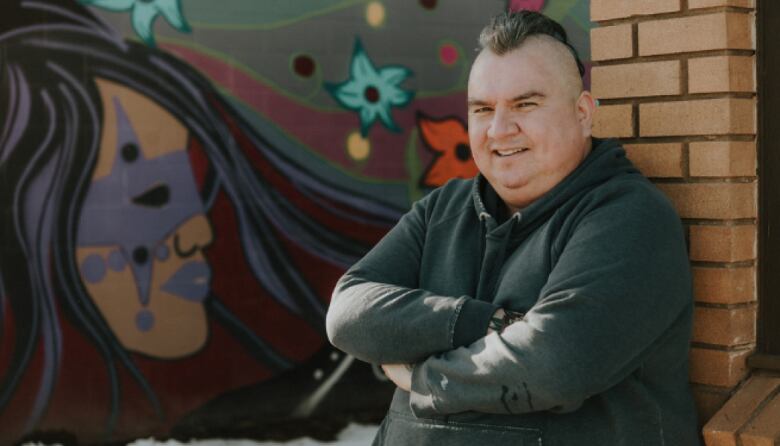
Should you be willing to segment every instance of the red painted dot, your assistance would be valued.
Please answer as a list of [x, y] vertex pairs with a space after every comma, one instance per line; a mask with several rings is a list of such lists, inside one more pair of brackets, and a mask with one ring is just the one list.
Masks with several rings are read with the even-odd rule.
[[426, 9], [432, 10], [432, 9], [436, 8], [437, 4], [437, 0], [419, 0], [422, 7]]
[[524, 10], [539, 11], [543, 8], [545, 4], [545, 0], [510, 0], [509, 3], [508, 8], [510, 12], [514, 12]]
[[316, 66], [314, 60], [310, 56], [306, 55], [300, 55], [294, 58], [293, 64], [293, 68], [296, 74], [300, 76], [308, 78], [312, 76], [315, 70]]
[[368, 86], [364, 91], [364, 96], [367, 101], [371, 103], [375, 103], [379, 101], [380, 96], [379, 91], [376, 87], [372, 86]]
[[439, 53], [440, 61], [446, 65], [451, 65], [455, 63], [458, 59], [459, 55], [457, 49], [453, 45], [449, 44], [445, 44], [440, 47]]

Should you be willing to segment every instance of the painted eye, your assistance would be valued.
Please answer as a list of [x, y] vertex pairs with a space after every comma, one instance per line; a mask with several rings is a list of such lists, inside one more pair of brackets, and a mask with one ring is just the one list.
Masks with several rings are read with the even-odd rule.
[[162, 207], [168, 203], [170, 199], [170, 189], [166, 184], [161, 184], [150, 188], [138, 196], [133, 198], [132, 202], [140, 206], [156, 208]]
[[138, 159], [139, 153], [138, 147], [135, 143], [129, 142], [124, 145], [121, 150], [121, 155], [124, 161], [128, 163], [131, 163]]

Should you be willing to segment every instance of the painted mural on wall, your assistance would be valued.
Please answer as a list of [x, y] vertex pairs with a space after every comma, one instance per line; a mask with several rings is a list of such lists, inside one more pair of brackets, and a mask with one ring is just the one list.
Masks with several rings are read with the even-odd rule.
[[90, 441], [170, 434], [186, 421], [208, 419], [210, 407], [231, 407], [233, 422], [243, 411], [254, 416], [305, 417], [332, 406], [340, 385], [369, 375], [369, 388], [390, 389], [379, 371], [328, 347], [324, 334], [324, 314], [334, 281], [390, 228], [412, 201], [451, 178], [475, 176], [465, 125], [465, 84], [478, 32], [489, 16], [507, 8], [539, 9], [564, 23], [582, 56], [588, 54], [588, 4], [578, 0], [412, 1], [323, 0], [290, 2], [282, 0], [12, 0], [0, 6], [0, 318], [0, 444], [35, 431], [64, 430]]

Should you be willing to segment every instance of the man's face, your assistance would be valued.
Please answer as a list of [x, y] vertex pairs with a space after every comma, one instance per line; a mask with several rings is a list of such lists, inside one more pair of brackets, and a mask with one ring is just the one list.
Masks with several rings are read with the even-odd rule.
[[474, 159], [479, 169], [512, 212], [529, 205], [559, 183], [580, 164], [590, 150], [591, 123], [594, 106], [590, 92], [582, 91], [575, 62], [564, 46], [547, 37], [531, 37], [519, 48], [500, 56], [488, 50], [483, 50], [474, 62], [468, 84], [469, 109], [468, 114], [470, 143]]

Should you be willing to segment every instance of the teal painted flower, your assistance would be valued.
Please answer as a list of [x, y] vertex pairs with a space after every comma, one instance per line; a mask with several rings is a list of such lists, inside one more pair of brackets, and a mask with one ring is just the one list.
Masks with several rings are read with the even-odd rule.
[[363, 49], [360, 41], [356, 39], [355, 45], [350, 66], [350, 78], [344, 82], [336, 84], [326, 82], [325, 87], [332, 96], [344, 107], [358, 112], [361, 125], [361, 133], [365, 137], [370, 127], [378, 118], [386, 128], [399, 133], [400, 129], [393, 120], [391, 113], [391, 107], [402, 107], [409, 103], [414, 96], [413, 92], [403, 90], [398, 86], [413, 73], [407, 67], [389, 65], [377, 69]]
[[162, 15], [170, 25], [179, 31], [187, 33], [191, 30], [183, 15], [181, 7], [181, 0], [80, 0], [81, 3], [101, 8], [115, 12], [131, 11], [131, 18], [132, 26], [137, 35], [148, 45], [155, 46], [155, 40], [152, 28], [154, 22], [158, 15]]

